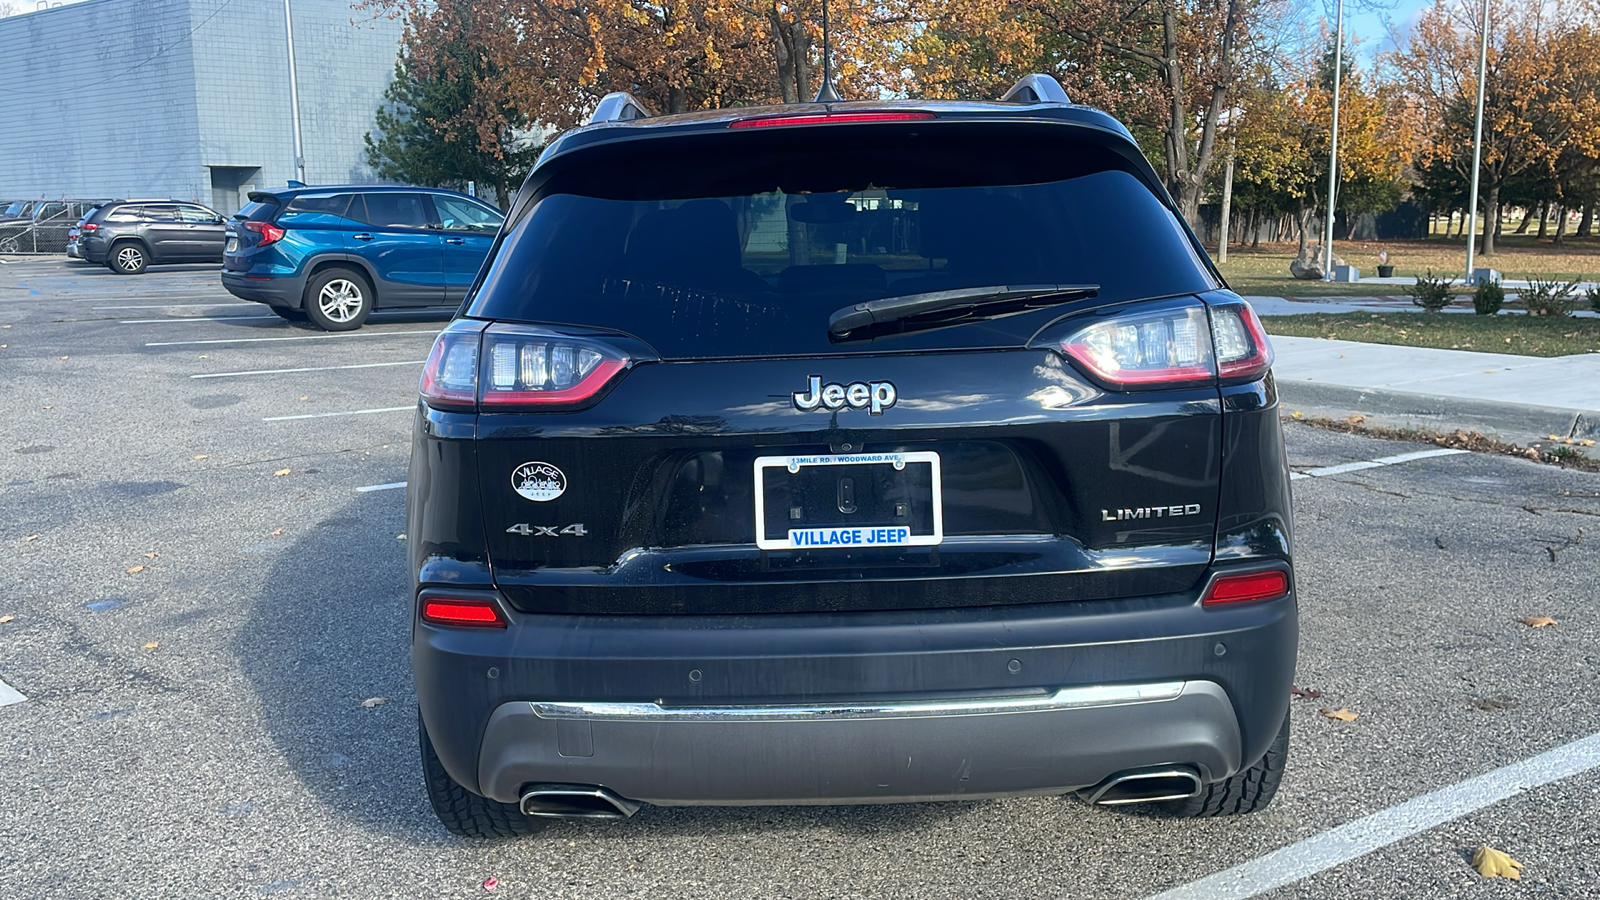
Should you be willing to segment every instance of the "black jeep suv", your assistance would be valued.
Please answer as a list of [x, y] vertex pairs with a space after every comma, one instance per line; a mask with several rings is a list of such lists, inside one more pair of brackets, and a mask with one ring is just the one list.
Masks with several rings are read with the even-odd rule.
[[1297, 638], [1288, 478], [1267, 340], [1252, 310], [1225, 286], [1125, 127], [1100, 111], [1070, 104], [1052, 79], [1030, 75], [999, 102], [836, 102], [649, 117], [625, 94], [606, 98], [592, 123], [554, 140], [522, 188], [460, 315], [439, 336], [423, 373], [407, 495], [422, 763], [434, 810], [452, 832], [481, 836], [529, 833], [551, 817], [615, 818], [656, 805], [832, 804], [1060, 794], [1190, 816], [1248, 813], [1269, 803], [1283, 773]]

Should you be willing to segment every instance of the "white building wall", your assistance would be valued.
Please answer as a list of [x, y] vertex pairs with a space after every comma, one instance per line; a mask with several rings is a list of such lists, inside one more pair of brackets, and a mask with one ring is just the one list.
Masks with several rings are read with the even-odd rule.
[[[89, 0], [80, 4], [0, 19], [0, 200], [42, 196], [80, 198], [158, 196], [193, 199], [231, 213], [242, 189], [281, 186], [295, 175], [283, 0]], [[363, 142], [394, 69], [401, 23], [352, 10], [349, 0], [291, 0], [306, 174], [309, 184], [373, 181]]]

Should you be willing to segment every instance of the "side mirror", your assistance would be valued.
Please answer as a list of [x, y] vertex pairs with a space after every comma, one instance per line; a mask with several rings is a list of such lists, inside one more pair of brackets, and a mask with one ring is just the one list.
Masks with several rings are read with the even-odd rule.
[[220, 214], [214, 217], [214, 224], [226, 224], [226, 218]]

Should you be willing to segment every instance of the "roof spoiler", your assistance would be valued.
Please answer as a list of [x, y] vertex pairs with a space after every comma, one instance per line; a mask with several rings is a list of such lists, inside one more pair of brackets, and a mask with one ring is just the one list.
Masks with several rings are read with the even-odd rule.
[[594, 112], [587, 121], [587, 125], [628, 121], [641, 118], [649, 118], [652, 114], [631, 93], [618, 91], [606, 94], [600, 101]]
[[1070, 99], [1058, 81], [1051, 75], [1038, 73], [1025, 76], [1018, 81], [1001, 97], [1001, 101], [1009, 101], [1027, 103], [1050, 103], [1071, 104]]

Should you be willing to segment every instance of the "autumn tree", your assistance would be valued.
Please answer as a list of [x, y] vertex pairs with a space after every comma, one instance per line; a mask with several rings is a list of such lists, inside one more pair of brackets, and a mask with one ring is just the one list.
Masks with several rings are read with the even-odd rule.
[[506, 76], [497, 64], [470, 37], [481, 29], [484, 10], [470, 0], [437, 0], [427, 4], [407, 4], [406, 24], [394, 77], [385, 94], [387, 105], [376, 112], [377, 132], [365, 135], [368, 160], [380, 177], [413, 184], [464, 189], [470, 181], [493, 189], [499, 206], [505, 208], [541, 149], [528, 133], [531, 122], [505, 91]]

